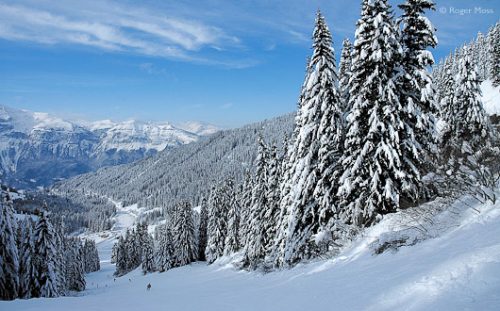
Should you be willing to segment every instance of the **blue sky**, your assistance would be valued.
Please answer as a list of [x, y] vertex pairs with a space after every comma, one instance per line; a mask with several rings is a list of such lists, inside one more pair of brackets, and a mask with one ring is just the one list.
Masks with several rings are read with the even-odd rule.
[[[87, 0], [74, 1], [25, 0], [7, 1], [0, 0], [0, 104], [37, 111], [47, 112], [71, 119], [108, 119], [117, 120], [132, 119], [179, 122], [190, 120], [200, 120], [226, 127], [232, 127], [294, 111], [300, 86], [304, 77], [305, 61], [311, 51], [310, 40], [316, 9], [321, 8], [334, 35], [335, 48], [338, 54], [342, 38], [347, 37], [352, 39], [360, 9], [360, 1], [356, 0], [257, 0], [253, 1], [207, 0], [135, 1]], [[500, 0], [436, 0], [437, 11], [428, 15], [438, 30], [439, 47], [433, 51], [437, 60], [457, 46], [475, 37], [478, 31], [484, 32], [500, 18]], [[401, 1], [389, 1], [394, 5]]]

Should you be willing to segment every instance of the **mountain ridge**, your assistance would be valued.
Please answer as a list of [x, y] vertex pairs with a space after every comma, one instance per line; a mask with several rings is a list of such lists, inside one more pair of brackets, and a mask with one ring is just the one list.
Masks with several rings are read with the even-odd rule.
[[205, 123], [192, 121], [196, 126], [197, 133], [175, 126], [168, 122], [146, 122], [134, 120], [115, 122], [108, 120], [89, 122], [73, 122], [42, 112], [37, 112], [0, 105], [0, 171], [5, 182], [17, 187], [26, 188], [31, 188], [50, 185], [55, 181], [92, 171], [105, 166], [129, 163], [153, 155], [162, 150], [175, 147], [196, 141], [202, 136], [214, 133], [219, 129], [215, 126]]

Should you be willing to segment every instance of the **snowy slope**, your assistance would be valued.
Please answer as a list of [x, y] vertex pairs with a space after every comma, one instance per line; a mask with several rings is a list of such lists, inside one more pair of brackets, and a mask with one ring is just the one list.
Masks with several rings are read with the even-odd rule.
[[[0, 302], [0, 310], [20, 310], [108, 310], [111, 306], [119, 310], [262, 310], [481, 310], [500, 310], [500, 204], [480, 204], [466, 198], [443, 212], [437, 212], [441, 207], [435, 203], [423, 209], [433, 217], [418, 217], [410, 212], [392, 214], [370, 229], [335, 259], [300, 265], [294, 269], [262, 275], [254, 272], [235, 271], [230, 265], [219, 262], [211, 266], [198, 263], [164, 272], [144, 276], [137, 270], [114, 281], [112, 274], [115, 268], [109, 262], [112, 239], [101, 240], [98, 245], [102, 262], [102, 270], [88, 275], [87, 283], [88, 289], [79, 296], [50, 299], [19, 300], [12, 302]], [[374, 250], [381, 242], [406, 235], [413, 238], [426, 239], [415, 245], [374, 256]], [[151, 291], [145, 291], [148, 283], [152, 285]]]

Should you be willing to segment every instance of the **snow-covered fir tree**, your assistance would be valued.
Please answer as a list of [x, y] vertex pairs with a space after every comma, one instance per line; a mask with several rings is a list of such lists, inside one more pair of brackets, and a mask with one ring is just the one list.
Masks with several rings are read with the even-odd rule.
[[19, 281], [18, 273], [19, 267], [19, 256], [16, 241], [17, 230], [16, 229], [16, 223], [14, 219], [14, 213], [9, 195], [6, 191], [1, 190], [0, 207], [0, 287], [0, 300], [11, 300], [18, 297]]
[[251, 218], [250, 214], [251, 210], [252, 190], [254, 185], [253, 182], [253, 178], [250, 170], [245, 170], [245, 175], [241, 190], [238, 195], [238, 201], [240, 208], [240, 215], [239, 236], [239, 240], [242, 246], [247, 244], [246, 240], [248, 236], [250, 228], [250, 222]]
[[175, 262], [174, 263], [175, 250], [173, 244], [173, 240], [172, 233], [171, 229], [168, 224], [164, 224], [161, 228], [159, 235], [158, 248], [155, 255], [156, 261], [156, 267], [159, 272], [164, 272], [170, 269], [174, 266]]
[[488, 32], [488, 43], [489, 65], [489, 75], [492, 82], [496, 86], [500, 85], [500, 21]]
[[86, 284], [84, 276], [85, 273], [84, 260], [83, 246], [80, 239], [76, 238], [67, 238], [66, 241], [66, 247], [65, 251], [66, 261], [65, 259], [67, 273], [66, 277], [67, 287], [70, 290], [77, 291], [81, 291], [85, 289]]
[[197, 256], [197, 252], [195, 236], [195, 230], [193, 222], [193, 216], [192, 207], [189, 202], [182, 202], [177, 205], [174, 213], [172, 230], [173, 240], [173, 247], [175, 251], [174, 260], [174, 266], [184, 266], [196, 260]]
[[399, 199], [407, 172], [403, 171], [404, 156], [401, 147], [401, 134], [405, 128], [402, 118], [405, 110], [399, 101], [398, 91], [395, 82], [401, 56], [401, 47], [398, 41], [398, 33], [393, 21], [391, 9], [386, 0], [363, 1], [362, 14], [357, 24], [356, 37], [353, 49], [352, 82], [350, 89], [350, 98], [352, 109], [348, 116], [344, 155], [342, 160], [343, 172], [340, 182], [339, 194], [341, 195], [342, 222], [360, 227], [369, 226], [378, 220], [382, 214], [394, 212], [399, 208]]
[[475, 66], [470, 59], [469, 51], [465, 49], [463, 58], [460, 60], [459, 73], [456, 78], [455, 92], [453, 101], [456, 108], [455, 115], [455, 124], [456, 135], [470, 146], [463, 146], [463, 152], [468, 152], [467, 149], [478, 150], [486, 146], [490, 143], [492, 135], [492, 131], [490, 123], [481, 101], [481, 97], [480, 80], [478, 80]]
[[115, 275], [120, 276], [128, 272], [128, 251], [126, 243], [126, 239], [122, 236], [120, 236], [117, 243], [115, 244], [117, 245], [116, 250], [116, 270]]
[[[279, 229], [280, 205], [280, 196], [281, 168], [282, 158], [279, 156], [277, 147], [274, 144], [270, 149], [268, 157], [267, 166], [266, 195], [267, 207], [264, 211], [262, 222], [262, 231], [265, 236], [263, 245], [266, 256], [272, 253], [276, 236]], [[287, 140], [284, 144], [288, 144]]]
[[351, 57], [352, 49], [352, 44], [348, 38], [344, 38], [339, 65], [339, 90], [341, 98], [342, 104], [342, 111], [346, 112], [350, 111], [350, 107], [348, 106], [349, 102], [349, 82], [351, 75], [352, 55]]
[[245, 242], [244, 253], [242, 265], [249, 268], [254, 269], [262, 263], [266, 254], [266, 233], [263, 225], [265, 213], [268, 208], [267, 193], [268, 169], [268, 162], [269, 160], [268, 147], [261, 136], [258, 138], [259, 148], [257, 157], [255, 161], [255, 172], [253, 180], [254, 188], [252, 189], [251, 206], [249, 214], [249, 228]]
[[226, 203], [228, 207], [227, 226], [227, 232], [224, 244], [225, 244], [224, 252], [226, 256], [239, 251], [240, 247], [241, 248], [239, 227], [240, 223], [240, 207], [237, 200], [236, 188], [234, 182], [232, 178], [229, 178], [225, 183], [224, 189], [225, 199]]
[[206, 259], [205, 255], [205, 251], [207, 244], [207, 235], [208, 217], [207, 201], [204, 197], [201, 201], [200, 207], [200, 211], [198, 231], [198, 260], [201, 261], [205, 261]]
[[478, 72], [478, 77], [483, 81], [488, 78], [488, 65], [489, 61], [488, 52], [488, 42], [486, 36], [479, 32], [476, 39], [473, 43], [473, 50], [474, 48], [472, 59], [473, 63], [477, 65]]
[[401, 28], [401, 40], [403, 51], [401, 63], [402, 74], [399, 79], [399, 101], [403, 108], [402, 122], [404, 122], [404, 130], [399, 138], [401, 151], [403, 157], [401, 163], [403, 171], [405, 175], [402, 179], [400, 201], [405, 201], [405, 205], [418, 203], [422, 177], [432, 170], [434, 159], [436, 139], [435, 120], [434, 116], [437, 111], [434, 100], [434, 94], [432, 76], [427, 69], [435, 63], [433, 57], [428, 48], [437, 46], [437, 39], [434, 34], [435, 30], [428, 18], [424, 16], [425, 11], [434, 10], [435, 4], [429, 0], [407, 0], [398, 7], [404, 12], [399, 21]]
[[36, 282], [39, 286], [36, 290], [34, 294], [35, 297], [55, 297], [59, 296], [57, 278], [57, 263], [56, 234], [51, 222], [46, 211], [42, 211], [39, 216], [35, 227], [34, 234], [35, 255], [34, 259], [36, 270]]
[[317, 250], [311, 238], [320, 229], [320, 222], [328, 222], [327, 218], [333, 216], [335, 207], [334, 200], [336, 187], [332, 177], [343, 134], [343, 116], [340, 97], [337, 88], [337, 76], [330, 32], [322, 15], [318, 12], [315, 28], [313, 34], [313, 55], [308, 66], [307, 75], [303, 87], [296, 119], [295, 140], [290, 152], [288, 172], [284, 173], [287, 177], [282, 188], [284, 192], [281, 204], [282, 214], [285, 219], [281, 221], [281, 230], [275, 242], [278, 248], [282, 248], [274, 261], [279, 265], [292, 265], [303, 259], [315, 255]]
[[27, 218], [18, 224], [20, 229], [18, 248], [19, 250], [19, 287], [18, 294], [19, 298], [27, 299], [31, 298], [33, 293], [37, 287], [36, 280], [36, 273], [34, 263], [34, 256], [35, 252], [33, 238], [33, 230], [34, 224], [31, 218]]
[[208, 263], [212, 263], [220, 257], [224, 255], [225, 244], [225, 240], [227, 233], [227, 223], [228, 207], [227, 203], [224, 199], [223, 187], [220, 185], [213, 188], [210, 194], [209, 203], [209, 213], [207, 231], [207, 245], [205, 252], [206, 259]]
[[440, 141], [440, 174], [443, 178], [441, 188], [444, 195], [453, 195], [462, 194], [464, 190], [476, 193], [481, 192], [480, 187], [495, 184], [496, 180], [491, 170], [498, 161], [498, 149], [493, 147], [496, 136], [481, 102], [480, 81], [477, 76], [476, 67], [471, 61], [470, 48], [464, 48], [463, 55], [458, 64], [459, 71], [455, 78], [448, 77], [448, 81], [442, 103], [444, 109], [443, 120], [446, 125], [443, 130]]
[[86, 239], [83, 246], [84, 257], [84, 261], [85, 273], [95, 272], [96, 271], [100, 270], [100, 261], [95, 241], [93, 240]]
[[156, 271], [154, 248], [154, 241], [152, 237], [148, 234], [145, 239], [143, 247], [142, 265], [142, 270], [144, 274], [145, 274]]
[[127, 272], [132, 270], [138, 267], [141, 263], [141, 255], [142, 245], [139, 244], [139, 242], [136, 230], [127, 231], [125, 240], [127, 251]]
[[442, 120], [444, 125], [440, 132], [439, 143], [441, 151], [444, 148], [443, 145], [448, 143], [455, 137], [456, 129], [455, 115], [457, 112], [457, 107], [455, 107], [454, 99], [455, 87], [455, 79], [452, 70], [451, 62], [446, 62], [443, 64], [443, 68], [442, 81], [440, 87], [441, 98], [439, 103], [440, 113], [441, 120]]
[[[66, 295], [67, 290], [71, 290], [79, 291], [79, 287], [75, 287], [72, 289], [69, 286], [72, 280], [68, 279], [69, 275], [68, 267], [71, 263], [67, 255], [69, 251], [68, 245], [64, 234], [65, 226], [63, 221], [62, 223], [57, 223], [54, 225], [56, 254], [55, 262], [57, 283], [58, 285], [57, 292], [62, 296]], [[78, 258], [83, 265], [82, 258], [78, 257]], [[83, 278], [83, 272], [81, 277]], [[81, 290], [85, 289], [84, 288], [80, 289]]]
[[125, 274], [139, 267], [143, 260], [143, 255], [144, 249], [148, 235], [147, 230], [147, 225], [144, 223], [138, 223], [135, 229], [127, 229], [124, 236], [121, 235], [116, 245], [115, 253], [116, 269], [115, 275], [120, 276]]
[[115, 264], [116, 262], [116, 260], [118, 252], [118, 243], [115, 243], [112, 248], [111, 253], [110, 263]]

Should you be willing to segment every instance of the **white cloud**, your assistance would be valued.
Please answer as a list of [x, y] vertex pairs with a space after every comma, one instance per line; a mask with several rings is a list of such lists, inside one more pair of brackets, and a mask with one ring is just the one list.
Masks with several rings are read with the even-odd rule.
[[197, 21], [170, 17], [155, 12], [113, 4], [103, 5], [107, 2], [94, 3], [90, 2], [87, 7], [72, 9], [48, 6], [38, 7], [34, 2], [30, 7], [16, 4], [0, 4], [0, 37], [9, 40], [17, 40], [35, 42], [45, 44], [75, 44], [96, 47], [101, 49], [113, 51], [130, 52], [139, 54], [205, 62], [210, 61], [201, 59], [196, 52], [205, 47], [235, 45], [240, 43], [238, 39], [227, 35], [218, 28]]

